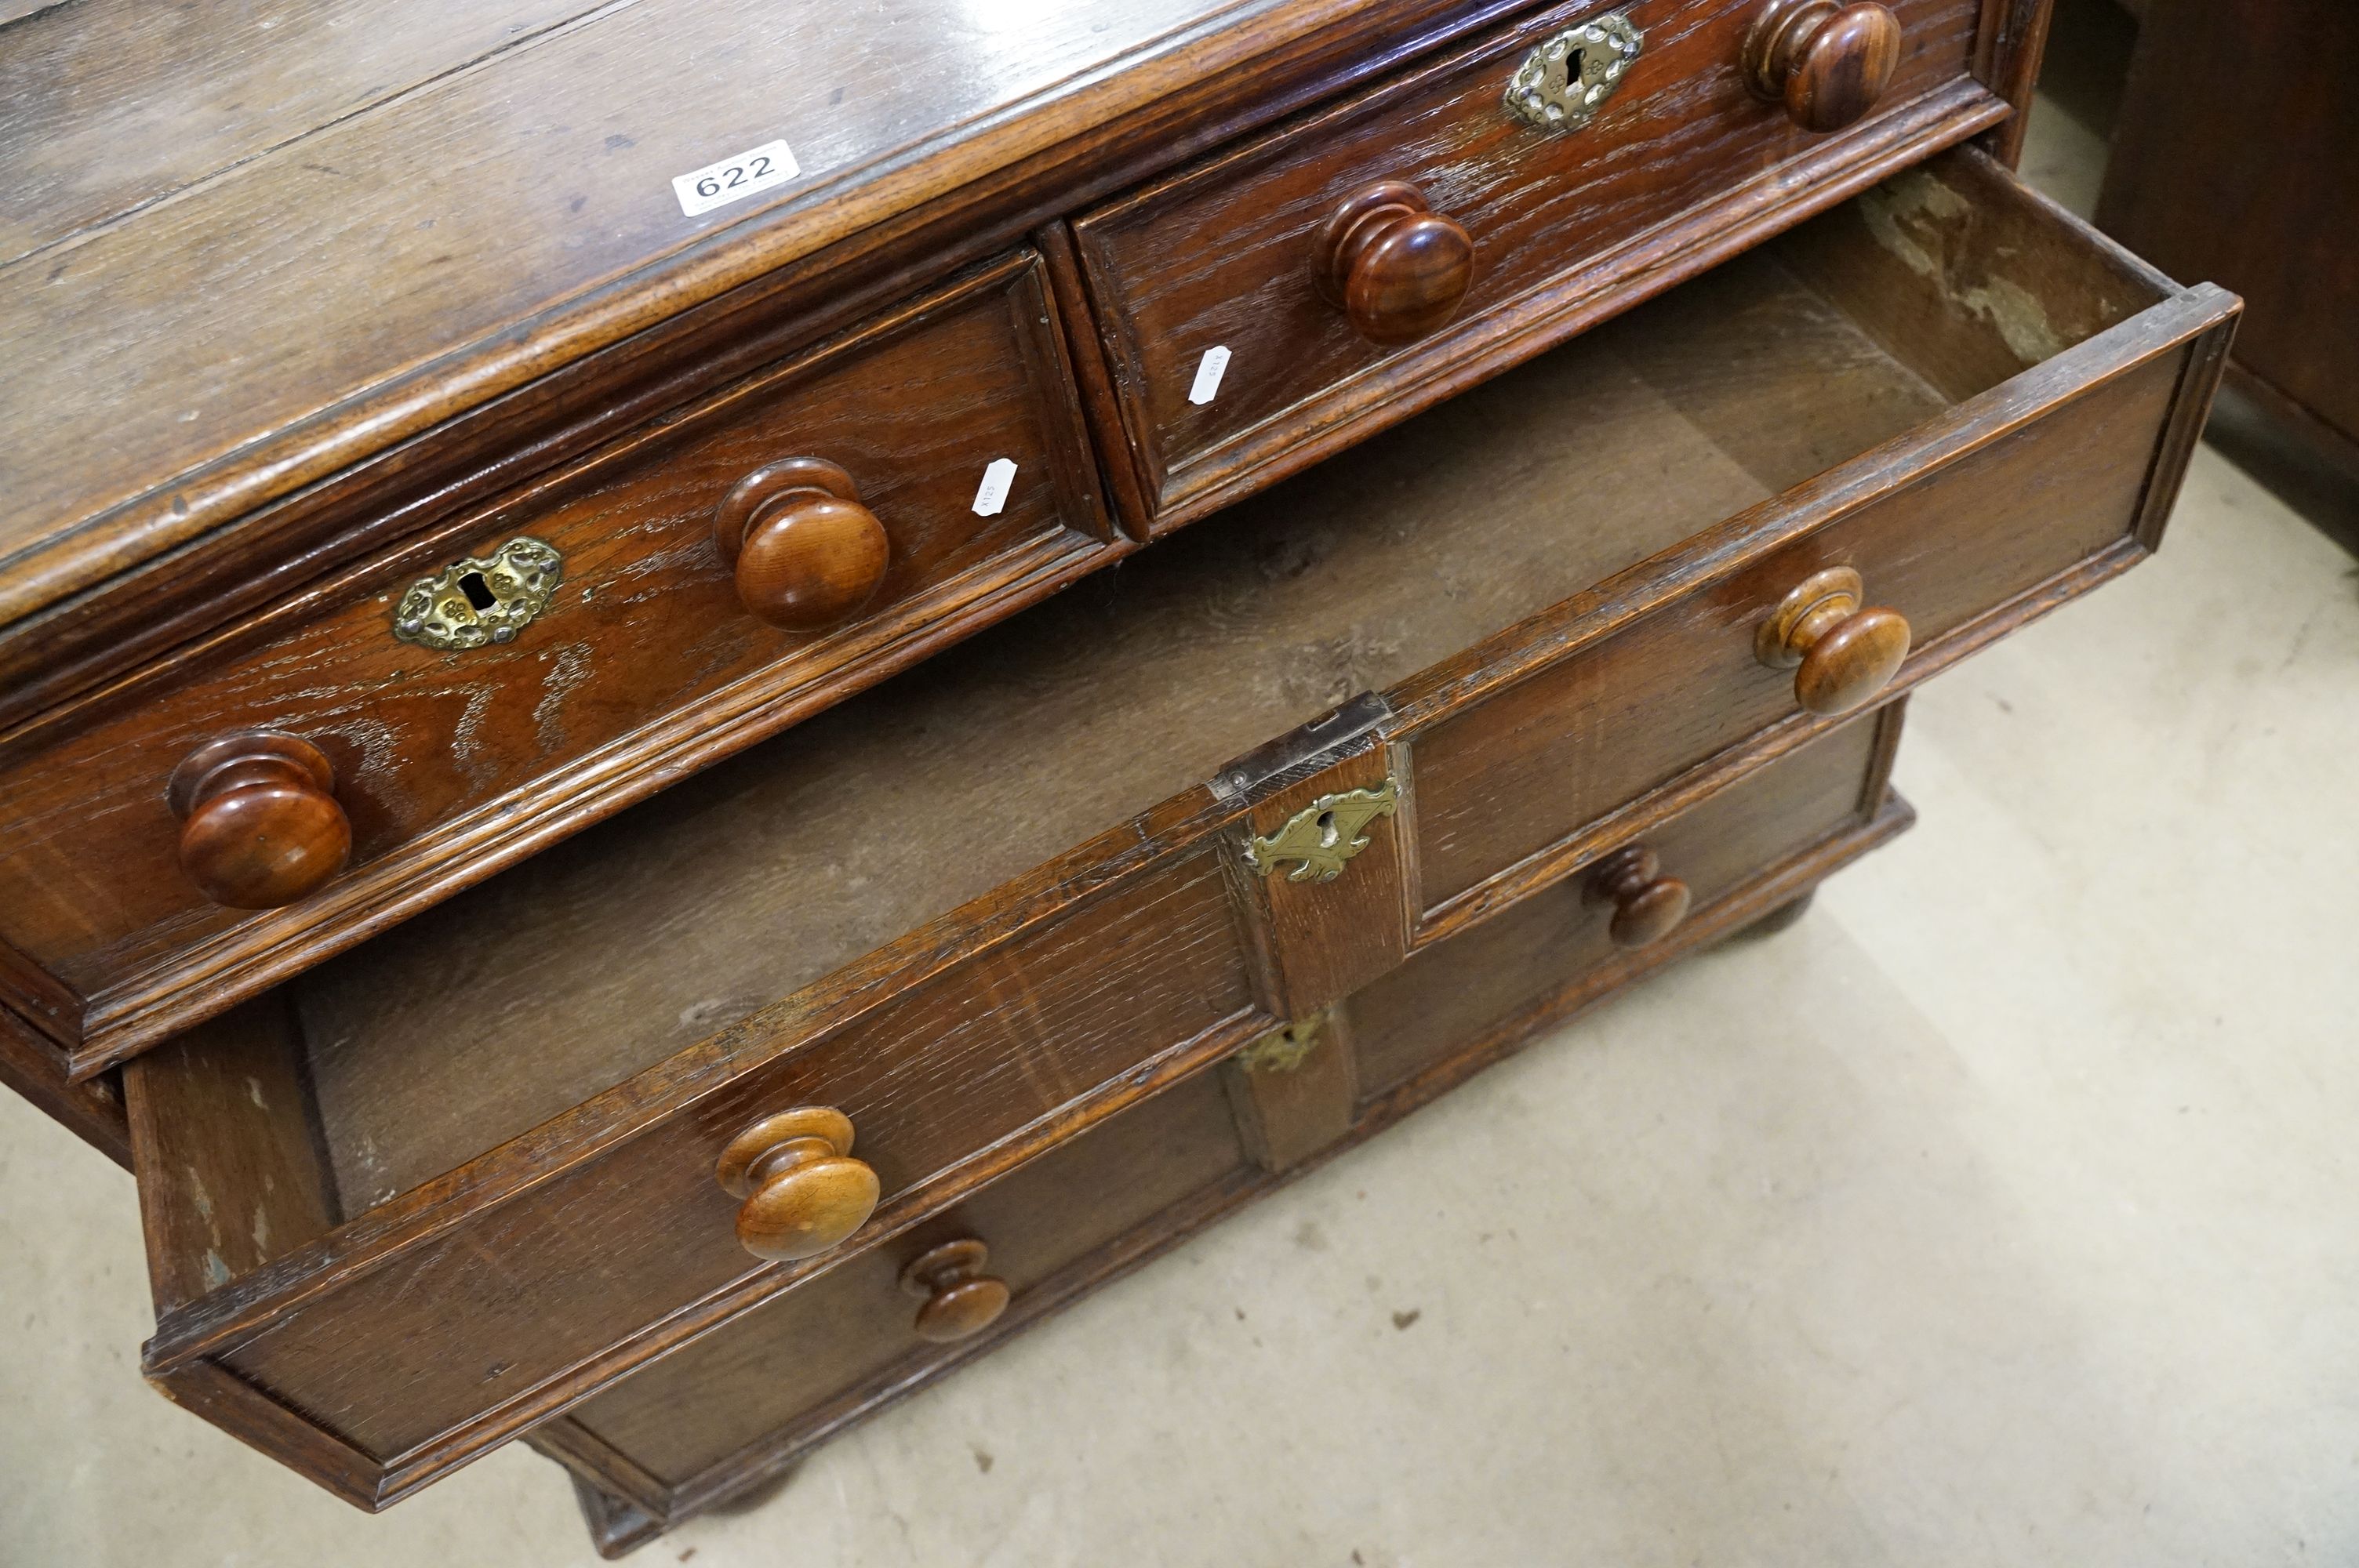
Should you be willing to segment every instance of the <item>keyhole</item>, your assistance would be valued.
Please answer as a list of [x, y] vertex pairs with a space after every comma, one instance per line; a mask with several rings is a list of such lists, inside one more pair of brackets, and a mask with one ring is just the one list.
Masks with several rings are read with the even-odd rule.
[[1334, 843], [1337, 836], [1334, 826], [1334, 813], [1331, 810], [1321, 812], [1315, 821], [1321, 834], [1321, 841], [1322, 845], [1331, 845]]
[[1566, 81], [1569, 87], [1577, 87], [1583, 81], [1585, 70], [1585, 49], [1576, 47], [1570, 51], [1566, 59]]
[[459, 587], [473, 607], [479, 612], [493, 609], [499, 602], [481, 573], [472, 571], [462, 575], [459, 580]]

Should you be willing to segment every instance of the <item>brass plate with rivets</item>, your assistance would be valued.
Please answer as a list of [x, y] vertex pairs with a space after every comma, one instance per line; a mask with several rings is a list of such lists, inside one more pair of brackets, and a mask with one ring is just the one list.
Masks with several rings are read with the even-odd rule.
[[552, 546], [530, 536], [518, 536], [484, 558], [467, 557], [410, 585], [395, 610], [392, 627], [397, 639], [439, 650], [463, 650], [508, 642], [544, 611], [562, 576], [561, 556]]
[[1616, 12], [1569, 28], [1546, 39], [1529, 53], [1506, 89], [1505, 104], [1510, 112], [1538, 127], [1554, 131], [1577, 130], [1593, 119], [1644, 48], [1644, 34], [1623, 15]]
[[1398, 799], [1396, 781], [1388, 779], [1376, 790], [1359, 789], [1320, 796], [1273, 834], [1253, 838], [1246, 846], [1245, 861], [1256, 874], [1266, 877], [1286, 861], [1296, 862], [1287, 880], [1293, 881], [1333, 881], [1348, 861], [1371, 843], [1363, 830], [1375, 818], [1393, 816]]

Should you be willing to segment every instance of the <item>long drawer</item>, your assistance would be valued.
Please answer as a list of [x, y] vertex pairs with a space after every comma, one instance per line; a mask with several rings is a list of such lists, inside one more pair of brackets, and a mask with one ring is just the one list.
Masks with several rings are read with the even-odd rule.
[[[125, 1072], [161, 1318], [147, 1366], [168, 1390], [360, 1503], [386, 1503], [678, 1344], [898, 1236], [1083, 1128], [1522, 901], [1582, 876], [1662, 821], [2144, 556], [2158, 534], [2210, 394], [2234, 302], [2160, 280], [1972, 154], [1911, 173], [1783, 240], [1103, 577], [496, 878]], [[834, 1251], [778, 1256], [771, 1175], [812, 1162], [835, 1202]], [[788, 1138], [769, 1119], [805, 1107], [829, 1111]]]
[[533, 483], [170, 661], [164, 673], [71, 726], [0, 750], [0, 995], [65, 1045], [79, 1074], [95, 1070], [528, 852], [549, 837], [781, 726], [1095, 562], [1110, 543], [1039, 259], [1027, 252], [993, 263], [842, 335], [670, 411]]
[[[1462, 934], [1436, 943], [1294, 1033], [1297, 1050], [1249, 1047], [1221, 1074], [1201, 1074], [1104, 1121], [910, 1232], [685, 1346], [535, 1431], [532, 1443], [572, 1467], [600, 1497], [601, 1547], [615, 1556], [649, 1534], [759, 1485], [820, 1442], [1263, 1190], [1284, 1170], [1377, 1128], [1592, 998], [1759, 915], [1907, 825], [1908, 812], [1886, 788], [1900, 714], [1897, 703], [1762, 768], [1616, 850], [1656, 856], [1658, 871], [1633, 897], [1683, 900], [1683, 914], [1633, 949], [1629, 897], [1618, 903], [1587, 879], [1570, 880]], [[1300, 1149], [1298, 1158], [1272, 1160], [1273, 1144]]]
[[[1241, 1143], [1217, 1075], [1201, 1074], [1093, 1127], [914, 1230], [735, 1320], [587, 1401], [536, 1440], [596, 1466], [602, 1476], [644, 1476], [636, 1502], [675, 1519], [853, 1421], [914, 1381], [935, 1375], [1117, 1270], [1190, 1212], [1218, 1211], [1250, 1188], [1256, 1173]], [[962, 1278], [995, 1282], [1005, 1291], [971, 1315], [987, 1321], [938, 1323], [940, 1289], [905, 1283], [959, 1242], [981, 1242]]]

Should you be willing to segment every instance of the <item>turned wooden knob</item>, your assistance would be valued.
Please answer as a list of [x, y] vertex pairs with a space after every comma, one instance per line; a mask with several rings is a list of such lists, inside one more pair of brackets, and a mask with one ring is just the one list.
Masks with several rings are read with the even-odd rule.
[[1911, 633], [1908, 622], [1897, 611], [1884, 608], [1863, 608], [1864, 590], [1861, 575], [1847, 566], [1819, 570], [1788, 593], [1758, 629], [1756, 653], [1763, 664], [1776, 669], [1798, 667], [1794, 683], [1797, 702], [1808, 711], [1827, 715], [1845, 713], [1867, 702], [1888, 683], [1909, 652]]
[[835, 1246], [861, 1227], [875, 1207], [881, 1188], [873, 1168], [849, 1156], [854, 1134], [851, 1121], [842, 1112], [828, 1108], [802, 1107], [764, 1118], [737, 1135], [721, 1154], [715, 1176], [723, 1189], [745, 1199], [736, 1220], [737, 1238], [750, 1253], [766, 1260], [783, 1261], [810, 1257]]
[[988, 1260], [988, 1247], [980, 1239], [962, 1238], [934, 1247], [912, 1261], [899, 1277], [903, 1291], [922, 1301], [912, 1325], [919, 1337], [938, 1343], [954, 1342], [978, 1333], [998, 1319], [1009, 1303], [1011, 1292], [1004, 1281], [982, 1272]]
[[1430, 211], [1422, 194], [1406, 182], [1384, 180], [1349, 197], [1327, 221], [1319, 240], [1314, 272], [1322, 296], [1344, 310], [1355, 330], [1371, 341], [1387, 346], [1408, 343], [1440, 328], [1453, 316], [1470, 289], [1475, 254], [1471, 234], [1454, 220]]
[[1744, 48], [1744, 69], [1749, 84], [1757, 96], [1782, 103], [1794, 124], [1821, 134], [1843, 128], [1864, 118], [1882, 98], [1898, 62], [1902, 33], [1897, 17], [1885, 5], [1875, 4], [1839, 5], [1836, 0], [1767, 0], [1748, 31]]
[[334, 773], [326, 757], [309, 742], [290, 735], [259, 730], [212, 741], [182, 760], [169, 779], [167, 800], [182, 823], [179, 854], [185, 873], [213, 903], [233, 908], [259, 909], [290, 904], [318, 889], [344, 866], [353, 842], [349, 820], [333, 795]]
[[1610, 905], [1614, 911], [1609, 925], [1609, 937], [1616, 946], [1630, 949], [1647, 946], [1669, 935], [1684, 918], [1691, 903], [1689, 886], [1678, 878], [1663, 876], [1656, 851], [1636, 844], [1614, 851], [1599, 863], [1592, 874], [1586, 893], [1590, 903]]
[[821, 630], [864, 606], [883, 582], [890, 557], [890, 542], [878, 518], [863, 504], [852, 475], [837, 464], [808, 457], [788, 459], [759, 468], [734, 485], [715, 511], [714, 537], [723, 559], [733, 564], [739, 598], [749, 612], [772, 624], [791, 630]]

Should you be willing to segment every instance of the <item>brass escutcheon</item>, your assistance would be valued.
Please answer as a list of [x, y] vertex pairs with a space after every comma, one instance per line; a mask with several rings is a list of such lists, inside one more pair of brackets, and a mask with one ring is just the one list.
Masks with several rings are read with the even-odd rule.
[[1323, 1011], [1270, 1031], [1237, 1050], [1234, 1058], [1243, 1069], [1256, 1073], [1288, 1073], [1299, 1069], [1316, 1046], [1325, 1026], [1328, 1015]]
[[1393, 816], [1397, 803], [1397, 782], [1389, 778], [1376, 790], [1359, 789], [1321, 796], [1296, 815], [1274, 834], [1252, 838], [1246, 848], [1245, 861], [1256, 874], [1266, 877], [1284, 861], [1297, 862], [1288, 878], [1290, 881], [1333, 881], [1349, 860], [1371, 843], [1362, 829], [1377, 817]]
[[552, 546], [530, 536], [518, 536], [485, 557], [462, 559], [434, 576], [419, 579], [404, 594], [393, 614], [393, 631], [397, 639], [438, 650], [462, 650], [510, 642], [545, 609], [562, 575], [561, 557]]
[[1544, 40], [1529, 53], [1506, 89], [1505, 106], [1518, 117], [1540, 128], [1554, 131], [1574, 131], [1591, 123], [1644, 48], [1644, 34], [1619, 12], [1572, 27]]

